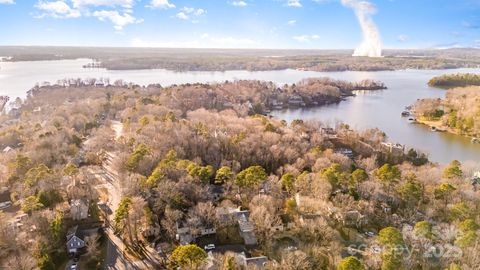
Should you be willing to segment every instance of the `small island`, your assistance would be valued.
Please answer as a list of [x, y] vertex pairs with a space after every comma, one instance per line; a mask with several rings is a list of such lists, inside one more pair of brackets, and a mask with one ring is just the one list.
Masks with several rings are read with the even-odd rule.
[[451, 74], [439, 76], [432, 78], [428, 83], [429, 86], [447, 89], [458, 87], [475, 86], [480, 86], [480, 74], [466, 73], [462, 74], [461, 72], [457, 74]]

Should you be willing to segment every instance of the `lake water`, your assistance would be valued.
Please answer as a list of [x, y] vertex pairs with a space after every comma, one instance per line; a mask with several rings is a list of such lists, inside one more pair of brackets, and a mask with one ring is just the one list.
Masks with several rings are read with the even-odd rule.
[[408, 123], [405, 118], [401, 118], [400, 114], [405, 106], [413, 104], [417, 99], [431, 97], [442, 98], [446, 91], [428, 87], [426, 83], [433, 76], [455, 72], [461, 72], [480, 73], [480, 69], [436, 70], [413, 70], [370, 72], [320, 72], [289, 70], [253, 72], [245, 71], [209, 72], [176, 72], [164, 70], [143, 70], [111, 71], [103, 69], [82, 69], [83, 65], [90, 61], [85, 59], [73, 60], [26, 62], [11, 63], [7, 62], [0, 62], [0, 95], [7, 95], [13, 98], [18, 97], [24, 97], [26, 92], [37, 82], [55, 82], [59, 79], [68, 78], [96, 78], [105, 77], [111, 80], [122, 79], [142, 85], [154, 83], [159, 83], [165, 86], [175, 84], [201, 82], [219, 82], [227, 80], [244, 79], [254, 79], [272, 81], [278, 84], [293, 83], [305, 78], [316, 77], [328, 77], [351, 81], [359, 81], [365, 79], [380, 80], [388, 86], [389, 90], [357, 93], [356, 97], [349, 98], [341, 103], [323, 107], [281, 111], [272, 113], [277, 117], [288, 120], [299, 119], [314, 119], [323, 121], [332, 125], [339, 121], [347, 123], [354, 128], [360, 129], [376, 127], [386, 132], [390, 141], [404, 144], [421, 150], [429, 154], [431, 160], [442, 163], [446, 163], [454, 159], [465, 161], [469, 160], [480, 161], [480, 144], [472, 144], [469, 139], [445, 133], [431, 132], [427, 127]]

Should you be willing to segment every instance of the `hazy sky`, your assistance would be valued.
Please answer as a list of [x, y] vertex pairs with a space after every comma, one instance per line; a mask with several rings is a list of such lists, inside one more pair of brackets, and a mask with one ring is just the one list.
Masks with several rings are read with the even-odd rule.
[[[349, 49], [357, 46], [362, 41], [362, 34], [354, 10], [342, 4], [341, 0], [177, 0], [65, 0], [61, 1], [43, 0], [0, 0], [0, 45], [50, 45], [192, 47], [263, 48], [290, 48]], [[480, 47], [480, 0], [370, 0], [371, 5], [376, 11], [372, 18], [379, 29], [384, 46], [388, 48]], [[361, 0], [343, 0], [357, 2]]]

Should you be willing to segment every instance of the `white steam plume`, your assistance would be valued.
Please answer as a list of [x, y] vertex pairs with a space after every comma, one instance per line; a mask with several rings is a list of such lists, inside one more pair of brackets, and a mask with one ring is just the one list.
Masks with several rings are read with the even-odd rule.
[[367, 1], [353, 0], [341, 0], [342, 5], [353, 9], [357, 17], [363, 32], [363, 40], [361, 44], [355, 49], [353, 56], [381, 57], [382, 55], [381, 41], [379, 32], [371, 16], [376, 13], [376, 9], [375, 5]]

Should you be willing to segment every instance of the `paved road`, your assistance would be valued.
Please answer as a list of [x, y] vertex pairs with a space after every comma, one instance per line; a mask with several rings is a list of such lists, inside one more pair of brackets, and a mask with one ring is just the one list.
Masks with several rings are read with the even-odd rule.
[[[148, 247], [146, 251], [147, 259], [140, 261], [134, 261], [122, 255], [125, 249], [125, 246], [122, 240], [114, 234], [112, 228], [108, 227], [106, 230], [106, 234], [108, 238], [106, 261], [105, 268], [109, 270], [113, 269], [117, 270], [144, 269], [160, 269], [153, 265], [158, 265], [158, 259], [156, 253], [152, 248]], [[106, 152], [107, 157], [102, 167], [103, 171], [101, 175], [102, 184], [98, 187], [106, 187], [108, 192], [108, 205], [111, 211], [107, 217], [109, 225], [113, 223], [114, 214], [117, 209], [122, 197], [122, 190], [120, 185], [119, 176], [112, 165], [116, 153]], [[112, 121], [112, 128], [115, 132], [115, 139], [117, 139], [123, 134], [121, 122], [116, 121]]]

